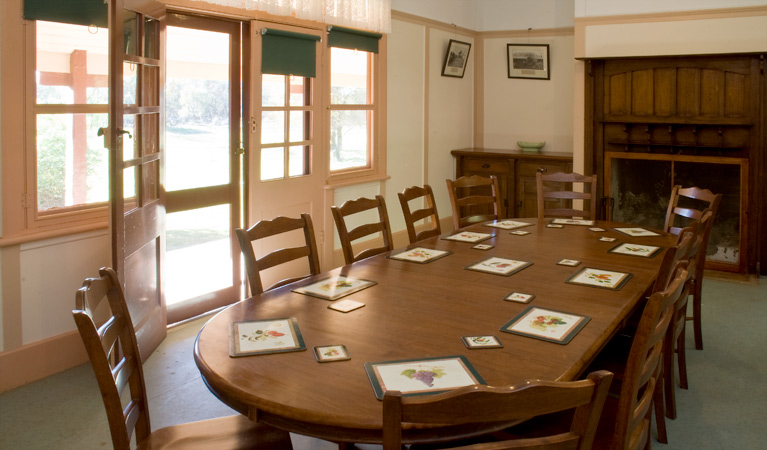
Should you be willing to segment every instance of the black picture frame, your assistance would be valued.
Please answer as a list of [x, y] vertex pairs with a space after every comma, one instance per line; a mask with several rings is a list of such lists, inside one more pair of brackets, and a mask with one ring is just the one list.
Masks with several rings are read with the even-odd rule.
[[471, 46], [471, 44], [466, 42], [450, 39], [447, 49], [442, 70], [442, 76], [463, 78], [468, 63]]
[[518, 78], [529, 79], [550, 80], [550, 67], [549, 44], [522, 44], [512, 43], [507, 45], [507, 58], [508, 78]]

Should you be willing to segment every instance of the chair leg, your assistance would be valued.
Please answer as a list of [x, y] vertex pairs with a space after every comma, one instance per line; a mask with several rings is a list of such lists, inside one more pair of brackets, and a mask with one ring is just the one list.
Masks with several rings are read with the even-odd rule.
[[685, 337], [686, 333], [686, 329], [683, 329], [676, 343], [677, 347], [677, 365], [679, 374], [680, 382], [680, 387], [684, 389], [688, 389], [688, 382], [686, 366], [686, 352], [685, 345], [686, 341]]
[[664, 397], [663, 401], [665, 405], [665, 416], [673, 420], [676, 419], [675, 394], [674, 378], [675, 374], [674, 366], [673, 344], [664, 348], [663, 359], [663, 373], [662, 380]]
[[[653, 401], [654, 405], [654, 413], [656, 420], [656, 424], [658, 436], [658, 441], [661, 443], [667, 444], [668, 440], [665, 420], [663, 394], [663, 381], [659, 379], [655, 387], [654, 397]], [[648, 449], [650, 440], [648, 436]], [[664, 376], [662, 373], [660, 379]]]
[[702, 296], [702, 280], [696, 280], [695, 281], [693, 297], [693, 322], [695, 345], [695, 347], [698, 351], [703, 349], [701, 324]]

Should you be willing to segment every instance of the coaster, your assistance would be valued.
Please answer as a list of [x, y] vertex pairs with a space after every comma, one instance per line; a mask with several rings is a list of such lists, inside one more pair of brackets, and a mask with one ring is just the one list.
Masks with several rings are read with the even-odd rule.
[[351, 359], [345, 345], [330, 345], [328, 346], [320, 346], [314, 347], [315, 356], [318, 362], [324, 363], [327, 362], [342, 361]]
[[489, 244], [478, 244], [473, 246], [470, 248], [481, 250], [488, 250], [494, 248], [494, 246]]
[[564, 225], [558, 224], [556, 224], [550, 223], [545, 226], [548, 228], [564, 228]]
[[516, 302], [521, 303], [528, 303], [532, 301], [536, 295], [517, 292], [512, 292], [503, 299], [503, 300]]
[[529, 231], [519, 230], [514, 230], [516, 231], [511, 231], [509, 234], [520, 236], [522, 236], [530, 234], [530, 232]]
[[613, 242], [617, 240], [617, 238], [603, 236], [598, 239], [598, 241], [603, 242]]
[[605, 232], [606, 230], [602, 228], [598, 227], [590, 227], [589, 230], [595, 232]]
[[471, 349], [494, 348], [502, 348], [503, 346], [496, 336], [487, 335], [485, 336], [466, 336], [462, 337], [462, 341], [463, 341], [467, 348]]
[[358, 309], [366, 305], [361, 302], [349, 299], [344, 299], [346, 300], [341, 300], [331, 304], [328, 308], [345, 313]]
[[562, 259], [555, 264], [559, 265], [575, 267], [581, 264], [581, 261], [574, 260], [568, 259]]

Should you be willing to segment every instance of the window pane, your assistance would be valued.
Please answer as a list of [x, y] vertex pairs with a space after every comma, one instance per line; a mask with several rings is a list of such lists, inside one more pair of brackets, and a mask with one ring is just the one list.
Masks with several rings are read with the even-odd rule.
[[136, 104], [137, 92], [137, 65], [133, 63], [123, 62], [123, 103], [127, 105], [132, 105]]
[[137, 184], [136, 181], [137, 173], [136, 167], [130, 167], [123, 170], [123, 193], [125, 201], [124, 208], [125, 211], [132, 210], [135, 206], [135, 200], [137, 196], [136, 188]]
[[59, 23], [36, 21], [36, 96], [38, 104], [108, 104], [107, 92], [108, 78], [108, 30], [104, 28], [90, 28], [96, 32], [90, 33], [89, 27]]
[[54, 208], [108, 201], [108, 152], [103, 147], [103, 139], [97, 136], [97, 129], [108, 125], [108, 114], [39, 114], [37, 118], [37, 196], [38, 210], [42, 211]]
[[292, 77], [290, 80], [290, 106], [294, 107], [305, 106], [309, 106], [311, 103], [310, 89], [311, 78], [303, 77]]
[[262, 74], [262, 106], [286, 106], [285, 97], [285, 75], [280, 75]]
[[138, 157], [136, 150], [135, 139], [137, 136], [135, 122], [135, 115], [123, 115], [123, 128], [127, 133], [122, 134], [123, 140], [123, 160], [129, 160]]
[[311, 146], [291, 146], [289, 150], [289, 177], [301, 176], [310, 174], [310, 164], [309, 166]]
[[331, 104], [369, 104], [367, 91], [368, 81], [368, 53], [366, 52], [344, 49], [332, 47], [331, 50]]
[[368, 167], [368, 125], [369, 111], [359, 111], [337, 110], [331, 112], [331, 128], [330, 143], [331, 155], [330, 167], [331, 171], [355, 167]]
[[310, 113], [309, 111], [290, 111], [290, 134], [289, 138], [290, 142], [298, 142], [310, 139], [309, 130], [308, 128]]
[[282, 111], [263, 111], [262, 117], [261, 144], [281, 143], [285, 142], [285, 113]]
[[169, 305], [230, 286], [232, 282], [232, 266], [231, 247], [229, 239], [230, 215], [229, 204], [215, 206], [167, 214], [166, 219], [167, 252], [166, 254], [167, 280], [166, 300]]
[[229, 157], [230, 153], [229, 102], [229, 35], [224, 33], [169, 26], [166, 31], [167, 64], [166, 95], [166, 189], [170, 191], [227, 184], [230, 178]]
[[265, 148], [261, 150], [261, 180], [268, 180], [284, 178], [285, 174], [284, 148]]

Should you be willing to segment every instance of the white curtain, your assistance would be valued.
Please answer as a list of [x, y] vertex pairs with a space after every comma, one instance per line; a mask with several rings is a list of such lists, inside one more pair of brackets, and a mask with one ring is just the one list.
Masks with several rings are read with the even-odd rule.
[[360, 29], [382, 33], [389, 33], [391, 29], [391, 0], [193, 0], [204, 3], [230, 6], [250, 10], [262, 11], [273, 15], [294, 17], [328, 24]]

